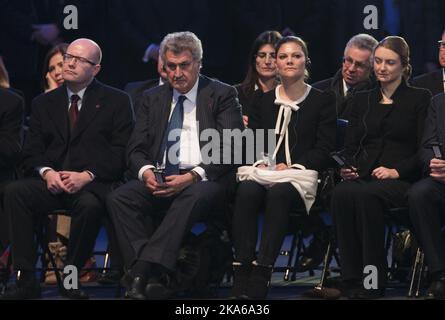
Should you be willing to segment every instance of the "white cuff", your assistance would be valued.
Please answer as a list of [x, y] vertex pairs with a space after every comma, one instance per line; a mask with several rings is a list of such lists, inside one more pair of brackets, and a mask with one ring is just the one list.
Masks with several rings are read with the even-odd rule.
[[208, 180], [207, 177], [206, 173], [204, 169], [200, 167], [195, 167], [195, 168], [191, 170], [194, 171], [198, 174], [200, 175], [202, 180], [200, 181], [206, 181]]
[[151, 170], [155, 169], [155, 167], [151, 165], [145, 165], [147, 166], [143, 166], [139, 171], [138, 175], [138, 179], [143, 182], [144, 182], [143, 179], [143, 175], [146, 170]]
[[40, 167], [36, 169], [38, 170], [40, 176], [41, 176], [43, 180], [43, 177], [44, 173], [49, 170], [54, 170], [50, 167]]

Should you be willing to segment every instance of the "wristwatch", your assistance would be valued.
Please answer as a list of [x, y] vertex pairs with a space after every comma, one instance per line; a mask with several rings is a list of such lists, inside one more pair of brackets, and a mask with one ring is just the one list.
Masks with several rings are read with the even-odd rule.
[[192, 175], [193, 181], [194, 183], [198, 182], [202, 180], [202, 178], [196, 171], [192, 170], [191, 170], [188, 172]]

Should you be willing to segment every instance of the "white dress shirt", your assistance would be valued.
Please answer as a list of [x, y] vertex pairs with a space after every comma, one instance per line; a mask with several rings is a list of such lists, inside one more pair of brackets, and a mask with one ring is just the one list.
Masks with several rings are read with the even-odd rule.
[[[192, 170], [199, 174], [204, 182], [207, 180], [206, 174], [204, 169], [198, 166], [202, 161], [199, 139], [199, 131], [198, 122], [196, 116], [196, 107], [199, 79], [199, 77], [194, 86], [188, 93], [184, 94], [179, 93], [178, 91], [174, 89], [170, 112], [169, 121], [177, 103], [179, 96], [184, 95], [186, 98], [183, 103], [184, 109], [184, 114], [183, 127], [181, 132], [180, 145], [179, 168], [182, 170]], [[139, 180], [143, 181], [142, 177], [144, 172], [148, 169], [154, 169], [155, 167], [151, 165], [147, 165], [142, 167], [139, 171], [139, 175], [138, 176]], [[161, 164], [161, 168], [165, 168], [166, 158], [165, 152], [163, 158], [163, 163]]]

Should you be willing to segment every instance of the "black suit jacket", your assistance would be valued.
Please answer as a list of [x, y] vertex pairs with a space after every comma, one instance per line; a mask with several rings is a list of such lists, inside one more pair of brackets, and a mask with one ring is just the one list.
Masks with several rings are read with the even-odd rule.
[[[96, 80], [87, 88], [84, 96], [76, 125], [72, 133], [70, 133], [68, 116], [69, 100], [66, 85], [47, 93], [36, 97], [33, 102], [29, 132], [26, 138], [23, 153], [23, 161], [27, 175], [38, 175], [36, 168], [41, 167], [50, 167], [57, 171], [64, 170], [80, 172], [87, 170], [91, 171], [97, 178], [85, 188], [94, 189], [94, 185], [101, 184], [108, 184], [118, 181], [122, 178], [125, 166], [125, 148], [133, 128], [133, 113], [129, 96], [121, 91], [105, 85]], [[65, 163], [69, 163], [68, 168]]]
[[145, 81], [133, 82], [129, 83], [125, 86], [124, 91], [128, 93], [130, 96], [132, 100], [133, 108], [136, 115], [137, 111], [142, 103], [142, 100], [144, 91], [148, 90], [159, 85], [159, 78], [157, 79], [152, 79]]
[[[299, 104], [300, 108], [297, 112], [293, 112], [289, 126], [289, 145], [291, 152], [291, 159], [293, 164], [299, 163], [309, 169], [321, 171], [329, 167], [331, 161], [329, 153], [335, 149], [336, 125], [335, 105], [334, 96], [328, 93], [322, 92], [317, 89], [313, 88], [305, 100]], [[276, 98], [275, 89], [264, 94], [256, 101], [251, 111], [249, 122], [249, 127], [253, 129], [275, 129], [277, 119], [280, 107], [274, 103]], [[277, 155], [276, 163], [286, 163], [285, 152], [285, 144], [283, 142]], [[267, 146], [266, 150], [271, 153], [275, 150], [268, 150]]]
[[430, 145], [432, 143], [438, 143], [442, 144], [442, 155], [445, 156], [444, 150], [445, 142], [445, 92], [432, 98], [431, 105], [428, 110], [428, 115], [425, 124], [425, 129], [422, 141], [422, 145], [420, 149], [420, 158], [423, 167], [425, 175], [430, 173], [430, 161], [434, 158], [434, 154]]
[[370, 89], [377, 85], [373, 77], [372, 77], [366, 81], [359, 83], [348, 91], [347, 95], [345, 97], [344, 94], [343, 81], [341, 69], [331, 78], [327, 79], [312, 84], [313, 87], [323, 91], [331, 92], [335, 95], [336, 101], [336, 107], [337, 117], [343, 119], [349, 119], [351, 112], [351, 101], [354, 96], [357, 92]]
[[382, 98], [380, 87], [370, 90], [357, 93], [353, 100], [353, 108], [346, 134], [345, 143], [347, 155], [352, 158], [353, 164], [357, 166], [360, 177], [368, 178], [374, 169], [381, 166], [397, 170], [402, 180], [415, 181], [420, 174], [417, 152], [421, 142], [427, 109], [431, 98], [429, 90], [411, 87], [402, 82], [395, 92], [392, 97], [394, 103], [390, 105], [379, 104]]
[[443, 93], [444, 91], [443, 69], [439, 69], [430, 73], [424, 74], [417, 77], [413, 79], [412, 84], [416, 87], [428, 89], [431, 93], [434, 96], [440, 93]]
[[24, 116], [24, 102], [23, 98], [9, 90], [0, 88], [0, 187], [4, 181], [5, 182], [14, 179], [15, 166], [18, 160], [22, 145], [23, 118]]
[[[170, 113], [173, 94], [173, 90], [169, 84], [165, 84], [144, 92], [143, 103], [139, 109], [135, 119], [137, 119], [135, 129], [129, 141], [127, 152], [128, 165], [134, 177], [137, 177], [139, 170], [146, 165], [155, 165], [157, 161], [161, 158], [160, 151], [162, 140], [167, 126]], [[236, 90], [232, 87], [215, 80], [210, 79], [204, 76], [200, 76], [197, 97], [196, 116], [199, 123], [199, 131], [200, 135], [205, 129], [217, 129], [221, 134], [223, 129], [244, 129], [241, 114], [241, 108], [238, 102]], [[214, 164], [199, 164], [205, 170], [208, 178], [211, 182], [217, 180], [234, 168], [230, 165]], [[200, 141], [200, 145], [201, 149], [208, 143], [205, 141]]]

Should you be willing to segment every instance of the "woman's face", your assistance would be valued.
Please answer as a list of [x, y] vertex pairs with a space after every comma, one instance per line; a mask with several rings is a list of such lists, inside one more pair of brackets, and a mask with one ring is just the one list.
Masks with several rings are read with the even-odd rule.
[[259, 77], [263, 79], [268, 79], [276, 77], [276, 64], [275, 51], [274, 47], [270, 44], [266, 44], [266, 45], [261, 46], [256, 55], [256, 70]]
[[402, 78], [403, 74], [403, 67], [399, 55], [395, 52], [389, 49], [383, 47], [379, 47], [375, 52], [374, 59], [374, 71], [377, 79], [380, 83], [384, 84], [388, 84], [398, 80]]
[[277, 69], [278, 73], [283, 81], [287, 79], [299, 79], [303, 77], [305, 73], [306, 67], [306, 57], [300, 45], [294, 42], [288, 42], [280, 46], [277, 56]]
[[61, 86], [64, 82], [62, 70], [63, 66], [63, 58], [61, 53], [56, 54], [50, 58], [48, 67], [48, 71], [49, 75], [53, 81], [57, 83], [58, 86]]

